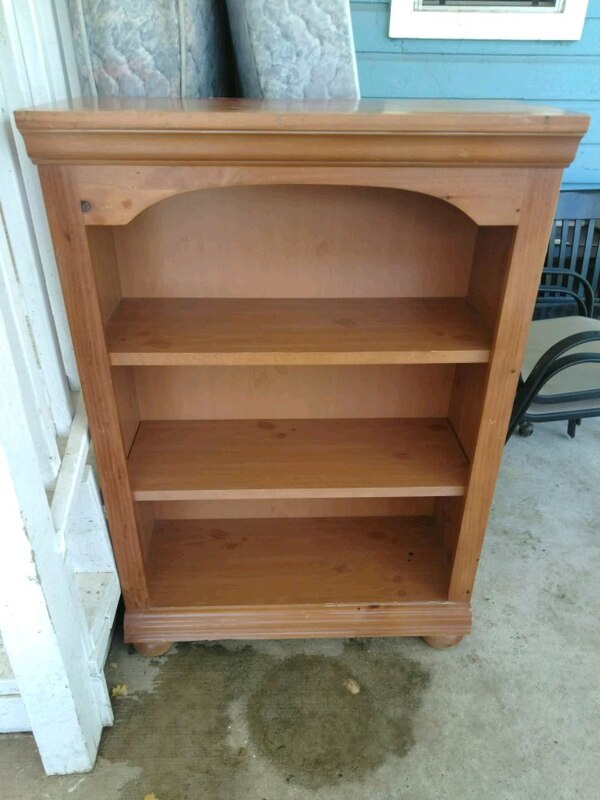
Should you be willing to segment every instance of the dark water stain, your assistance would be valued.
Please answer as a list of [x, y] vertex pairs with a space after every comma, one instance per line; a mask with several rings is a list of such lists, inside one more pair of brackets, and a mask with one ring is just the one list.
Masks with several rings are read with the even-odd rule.
[[[164, 659], [153, 659], [150, 663], [160, 667], [154, 691], [135, 694], [135, 686], [130, 686], [130, 696], [115, 702], [115, 727], [104, 732], [99, 756], [111, 762], [124, 762], [141, 768], [140, 777], [125, 785], [118, 800], [139, 800], [152, 791], [161, 800], [235, 800], [239, 780], [255, 756], [261, 757], [291, 786], [297, 784], [311, 789], [365, 778], [391, 755], [405, 756], [414, 744], [413, 720], [429, 682], [429, 674], [421, 665], [400, 655], [372, 653], [368, 640], [350, 640], [339, 657], [296, 655], [280, 660], [247, 646], [232, 647], [180, 644], [177, 652]], [[229, 710], [234, 699], [246, 709], [249, 739], [246, 747], [231, 747]], [[358, 683], [361, 692], [353, 695], [344, 684], [350, 678]], [[113, 683], [126, 679], [116, 671], [110, 676]], [[119, 659], [140, 658], [122, 651]], [[260, 785], [256, 787], [257, 797], [262, 797]]]
[[335, 566], [335, 571], [340, 574], [346, 574], [351, 571], [351, 567], [349, 565], [345, 564], [339, 564]]
[[[122, 762], [141, 767], [141, 776], [127, 784], [119, 795], [119, 800], [139, 800], [153, 791], [159, 800], [231, 800], [235, 795], [235, 777], [245, 766], [249, 757], [243, 750], [231, 748], [228, 743], [229, 704], [253, 685], [253, 675], [257, 680], [273, 663], [273, 659], [255, 652], [249, 647], [232, 652], [221, 646], [178, 645], [178, 652], [164, 659], [153, 693], [142, 692], [114, 703], [115, 727], [106, 730], [102, 740], [99, 755], [112, 762]], [[133, 654], [123, 658], [140, 658]], [[118, 672], [112, 676], [113, 683]]]
[[276, 426], [275, 424], [266, 420], [259, 420], [256, 424], [257, 427], [264, 430], [273, 430], [277, 427]]
[[[303, 655], [289, 658], [271, 668], [249, 699], [247, 710], [251, 742], [260, 754], [271, 762], [290, 783], [296, 783], [311, 789], [363, 778], [381, 765], [390, 755], [405, 756], [414, 745], [413, 718], [422, 703], [423, 694], [430, 682], [429, 673], [418, 663], [400, 656], [371, 656], [359, 645], [350, 643], [339, 658]], [[360, 693], [352, 694], [344, 683], [350, 679], [356, 681], [360, 687]]]

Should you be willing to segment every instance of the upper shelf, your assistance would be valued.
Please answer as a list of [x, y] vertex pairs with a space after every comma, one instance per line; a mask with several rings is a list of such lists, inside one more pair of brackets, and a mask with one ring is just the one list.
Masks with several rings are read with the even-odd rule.
[[107, 326], [107, 339], [112, 365], [281, 365], [485, 363], [490, 356], [490, 336], [477, 315], [463, 298], [288, 299], [189, 299], [126, 298], [122, 300]]

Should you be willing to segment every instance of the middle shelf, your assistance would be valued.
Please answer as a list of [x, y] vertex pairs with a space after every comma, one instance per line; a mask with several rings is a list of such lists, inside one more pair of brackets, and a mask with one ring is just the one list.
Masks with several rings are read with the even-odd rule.
[[481, 363], [489, 361], [491, 337], [481, 319], [464, 297], [444, 298], [323, 298], [315, 299], [123, 298], [107, 325], [107, 342], [112, 364], [116, 366], [288, 365]]
[[448, 421], [444, 418], [366, 419], [141, 421], [129, 456], [128, 463], [134, 498], [139, 501], [274, 498], [455, 496], [464, 494], [468, 467], [467, 459]]

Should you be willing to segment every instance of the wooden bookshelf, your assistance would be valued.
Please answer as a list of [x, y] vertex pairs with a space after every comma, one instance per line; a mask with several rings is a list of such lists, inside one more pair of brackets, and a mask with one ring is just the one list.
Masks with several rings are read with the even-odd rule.
[[98, 98], [20, 112], [16, 120], [41, 176], [126, 608], [125, 635], [143, 654], [159, 654], [179, 640], [318, 636], [421, 635], [433, 646], [450, 646], [471, 630], [471, 597], [516, 383], [563, 168], [572, 160], [589, 118], [552, 109], [509, 103], [398, 102], [322, 103], [235, 101], [153, 101]]

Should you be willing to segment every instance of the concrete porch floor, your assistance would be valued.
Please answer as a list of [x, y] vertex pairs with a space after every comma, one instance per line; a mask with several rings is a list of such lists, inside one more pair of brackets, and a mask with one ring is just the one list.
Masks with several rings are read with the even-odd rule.
[[[105, 731], [96, 768], [90, 775], [45, 778], [31, 735], [0, 736], [0, 797], [4, 800], [60, 799], [89, 800], [142, 800], [149, 794], [160, 800], [528, 800], [599, 800], [600, 786], [600, 420], [585, 420], [574, 441], [567, 438], [565, 422], [537, 426], [532, 439], [513, 438], [506, 449], [474, 598], [474, 631], [456, 649], [433, 651], [419, 639], [337, 640], [181, 645], [166, 657], [148, 660], [131, 653], [117, 636], [107, 663], [108, 685], [128, 684], [128, 696], [115, 700], [115, 726]], [[353, 695], [343, 683], [353, 679], [361, 690]]]

